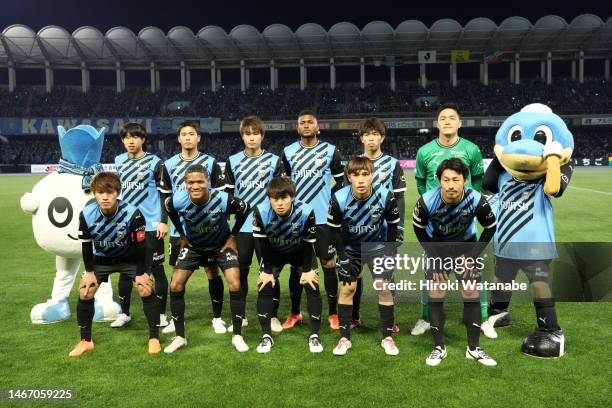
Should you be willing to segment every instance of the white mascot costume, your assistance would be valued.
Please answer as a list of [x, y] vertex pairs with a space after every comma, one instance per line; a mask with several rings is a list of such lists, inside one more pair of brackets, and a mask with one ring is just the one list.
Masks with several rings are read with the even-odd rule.
[[[103, 170], [99, 163], [103, 146], [105, 127], [98, 132], [94, 127], [87, 125], [79, 125], [67, 131], [58, 125], [58, 132], [62, 158], [58, 166], [58, 171], [48, 175], [34, 186], [32, 193], [24, 193], [20, 202], [23, 211], [32, 215], [33, 232], [37, 243], [42, 249], [56, 255], [54, 283], [50, 299], [33, 307], [31, 311], [31, 321], [35, 324], [46, 324], [58, 322], [69, 318], [71, 314], [68, 299], [81, 262], [81, 243], [78, 238], [79, 220], [79, 213], [93, 197], [89, 190], [91, 180], [94, 174]], [[95, 321], [113, 321], [121, 311], [120, 306], [112, 300], [112, 287], [110, 282], [101, 284], [95, 296]]]

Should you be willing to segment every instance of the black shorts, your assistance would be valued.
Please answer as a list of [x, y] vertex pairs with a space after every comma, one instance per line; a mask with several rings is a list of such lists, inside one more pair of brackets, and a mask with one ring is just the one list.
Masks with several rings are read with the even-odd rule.
[[374, 280], [380, 280], [391, 281], [393, 278], [394, 268], [387, 268], [385, 260], [387, 258], [382, 250], [381, 252], [374, 252], [366, 255], [346, 252], [351, 266], [351, 270], [359, 271], [357, 276], [361, 276], [363, 270], [363, 266], [367, 265], [370, 272]]
[[147, 231], [145, 235], [146, 237], [147, 259], [147, 270], [149, 270], [155, 266], [161, 265], [164, 263], [165, 257], [164, 239], [159, 239], [156, 237], [157, 233], [156, 231]]
[[180, 250], [179, 237], [175, 237], [171, 236], [169, 242], [169, 265], [174, 267], [175, 265], [176, 267], [176, 262], [179, 255]]
[[519, 270], [523, 271], [527, 277], [530, 283], [537, 282], [548, 282], [549, 278], [549, 273], [551, 260], [522, 260], [506, 258], [495, 256], [494, 260], [495, 268], [495, 276], [502, 282], [509, 283], [515, 279]]
[[[455, 275], [456, 280], [480, 280], [481, 270], [476, 268], [477, 264], [472, 258], [467, 265], [465, 258], [459, 258], [463, 255], [470, 252], [477, 241], [475, 237], [461, 242], [435, 242], [431, 243], [432, 247], [437, 255], [433, 257], [428, 256], [423, 259], [425, 263], [423, 268], [426, 280], [433, 280], [433, 274], [437, 272], [444, 272], [450, 277], [451, 273]], [[466, 278], [466, 270], [471, 269], [470, 277]]]
[[211, 250], [203, 250], [196, 247], [188, 247], [186, 248], [181, 248], [176, 260], [176, 268], [191, 271], [197, 270], [200, 266], [205, 267], [218, 265], [223, 271], [232, 268], [239, 268], [238, 255], [234, 250], [227, 248], [221, 252], [219, 249]]
[[315, 250], [317, 258], [325, 260], [328, 260], [333, 258], [336, 252], [331, 237], [331, 232], [329, 226], [325, 224], [316, 225], [316, 235]]
[[253, 239], [252, 233], [244, 232], [240, 232], [236, 238], [238, 253], [238, 259], [239, 265], [241, 269], [249, 269], [252, 263], [255, 250], [254, 237]]
[[132, 279], [136, 278], [137, 268], [136, 264], [130, 263], [117, 263], [119, 264], [109, 265], [94, 264], [94, 273], [99, 284], [101, 283], [108, 282], [108, 278], [111, 273], [118, 273], [128, 275]]
[[260, 271], [273, 274], [277, 279], [285, 265], [289, 265], [296, 268], [299, 273], [307, 272], [314, 269], [318, 274], [318, 267], [316, 258], [313, 253], [312, 264], [304, 270], [302, 259], [302, 251], [291, 253], [283, 253], [273, 252], [272, 260], [269, 262], [264, 262], [263, 266], [260, 263]]

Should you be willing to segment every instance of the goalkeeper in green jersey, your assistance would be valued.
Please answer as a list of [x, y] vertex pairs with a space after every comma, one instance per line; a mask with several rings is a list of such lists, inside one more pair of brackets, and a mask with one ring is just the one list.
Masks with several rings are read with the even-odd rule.
[[[482, 155], [477, 145], [470, 141], [459, 136], [458, 131], [462, 124], [458, 106], [453, 103], [445, 103], [440, 106], [437, 112], [437, 127], [439, 132], [437, 138], [420, 147], [417, 153], [415, 176], [419, 195], [439, 186], [436, 172], [440, 163], [447, 159], [454, 158], [459, 158], [468, 166], [469, 173], [467, 186], [471, 186], [475, 191], [480, 191], [484, 172]], [[412, 335], [421, 335], [430, 328], [428, 316], [427, 293], [423, 291], [422, 302], [422, 316], [416, 323], [411, 332]], [[483, 318], [486, 319], [486, 292], [482, 291], [483, 303]]]

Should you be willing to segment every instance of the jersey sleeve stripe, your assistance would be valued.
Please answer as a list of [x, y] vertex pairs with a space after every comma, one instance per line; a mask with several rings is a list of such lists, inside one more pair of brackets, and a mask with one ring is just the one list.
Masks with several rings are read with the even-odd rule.
[[267, 238], [267, 235], [260, 234], [254, 233], [253, 232], [253, 237], [262, 238]]
[[419, 228], [424, 229], [427, 227], [423, 225], [421, 225], [419, 224], [414, 221], [413, 220], [413, 225]]
[[342, 226], [338, 224], [334, 224], [328, 221], [327, 224], [327, 225], [338, 228], [339, 227], [340, 227]]
[[493, 227], [496, 226], [496, 222], [493, 222], [493, 223], [487, 226], [483, 226], [483, 228], [488, 229]]
[[388, 221], [388, 223], [393, 224], [398, 223], [400, 222], [400, 218], [397, 218], [397, 219], [390, 221]]

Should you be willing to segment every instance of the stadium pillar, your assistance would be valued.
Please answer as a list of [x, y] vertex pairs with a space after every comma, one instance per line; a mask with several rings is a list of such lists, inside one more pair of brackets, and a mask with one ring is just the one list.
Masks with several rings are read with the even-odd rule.
[[427, 64], [420, 64], [420, 83], [423, 88], [426, 88], [427, 86], [426, 66], [426, 65]]
[[543, 80], [545, 80], [546, 74], [546, 63], [545, 61], [541, 61], [540, 66], [540, 78]]
[[360, 85], [361, 89], [364, 89], [365, 87], [365, 66], [364, 57], [361, 57], [360, 60]]
[[300, 61], [300, 90], [302, 90], [302, 91], [306, 88], [307, 80], [307, 73], [305, 63], [303, 58], [301, 58]]
[[519, 53], [515, 53], [514, 59], [515, 63], [514, 61], [515, 75], [514, 73], [515, 84], [520, 84], [520, 55]]
[[87, 67], [85, 61], [81, 62], [81, 69], [82, 89], [82, 93], [85, 93], [89, 92], [90, 88], [90, 73]]
[[189, 90], [191, 86], [191, 82], [190, 71], [188, 68], [186, 71], [186, 76], [185, 74], [186, 80], [186, 90]]
[[390, 69], [390, 88], [394, 93], [396, 89], [395, 66], [391, 66]]
[[217, 70], [216, 76], [217, 84], [217, 88], [222, 86], [222, 71], [219, 67]]
[[578, 68], [578, 79], [579, 83], [583, 83], [584, 81], [584, 51], [581, 50], [579, 53]]
[[576, 80], [576, 60], [572, 60], [571, 63], [571, 78], [572, 80]]
[[155, 63], [151, 61], [150, 66], [150, 89], [151, 93], [155, 93], [157, 89], [156, 88], [157, 81], [156, 80], [156, 70]]
[[45, 61], [45, 78], [46, 92], [50, 94], [53, 88], [53, 71], [52, 69], [49, 61]]
[[481, 83], [486, 86], [488, 86], [488, 63], [486, 62], [484, 62], [480, 64], [480, 73]]
[[277, 89], [279, 86], [279, 68], [275, 67], [274, 71], [274, 75], [275, 85]]
[[247, 90], [250, 86], [250, 69], [248, 68], [246, 68], [245, 77], [245, 83]]
[[514, 62], [511, 62], [510, 65], [510, 83], [514, 83], [514, 77], [515, 71], [514, 64], [515, 66]]
[[187, 89], [186, 82], [187, 82], [186, 77], [186, 65], [184, 61], [180, 61], [180, 87], [181, 93], [185, 93]]
[[552, 83], [552, 53], [548, 51], [547, 55], [546, 66], [547, 64], [546, 71], [546, 81], [547, 85], [553, 84]]
[[270, 88], [273, 92], [276, 88], [275, 77], [275, 63], [273, 59], [271, 60], [270, 61]]
[[451, 63], [450, 66], [450, 81], [453, 87], [457, 87], [457, 64], [455, 63]]
[[332, 90], [335, 89], [336, 85], [336, 76], [335, 63], [334, 58], [330, 58], [330, 87]]
[[610, 60], [608, 59], [606, 59], [604, 63], [604, 76], [605, 80], [609, 80], [610, 78]]
[[120, 62], [117, 61], [115, 65], [116, 79], [116, 92], [120, 94], [123, 90], [124, 84], [125, 84], [124, 79], [123, 71], [122, 71]]
[[246, 91], [246, 65], [244, 60], [241, 60], [240, 63], [240, 73], [241, 87], [241, 91], [244, 92]]
[[16, 71], [15, 69], [12, 61], [8, 61], [8, 74], [9, 88], [9, 92], [13, 93], [16, 87]]
[[216, 66], [215, 61], [211, 61], [211, 88], [212, 92], [216, 92], [217, 87], [216, 86]]

